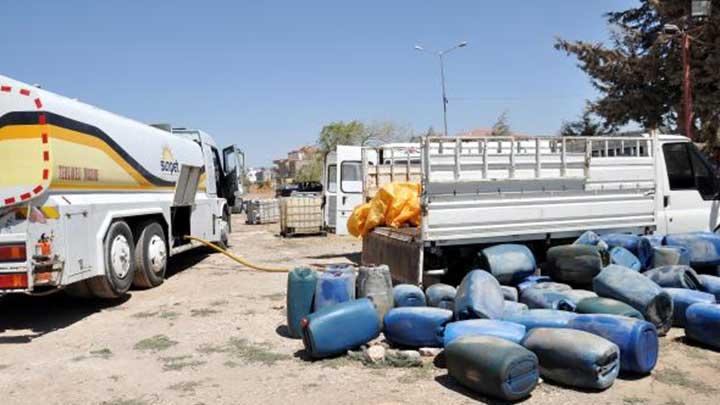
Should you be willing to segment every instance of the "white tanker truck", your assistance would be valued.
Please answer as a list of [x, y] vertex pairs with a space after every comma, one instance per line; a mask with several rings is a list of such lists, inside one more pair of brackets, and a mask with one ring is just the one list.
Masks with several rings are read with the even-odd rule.
[[43, 294], [64, 287], [72, 294], [112, 299], [123, 294], [133, 285], [144, 288], [156, 287], [163, 282], [168, 257], [196, 246], [185, 235], [225, 244], [230, 230], [230, 214], [241, 179], [242, 165], [239, 152], [233, 145], [220, 151], [210, 136], [202, 131], [185, 129], [163, 130], [131, 120], [0, 75], [0, 294], [15, 293]]

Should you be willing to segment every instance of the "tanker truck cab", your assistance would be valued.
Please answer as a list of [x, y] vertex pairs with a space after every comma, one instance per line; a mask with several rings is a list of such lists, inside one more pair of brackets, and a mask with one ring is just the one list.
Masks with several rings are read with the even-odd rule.
[[64, 288], [72, 295], [114, 298], [125, 294], [130, 287], [151, 288], [163, 283], [169, 257], [199, 245], [185, 237], [191, 236], [222, 244], [227, 242], [230, 226], [231, 203], [238, 189], [238, 174], [229, 170], [231, 165], [240, 166], [240, 162], [228, 160], [241, 155], [232, 147], [220, 150], [210, 135], [198, 130], [163, 130], [131, 120], [0, 75], [0, 295], [10, 293], [48, 293]]

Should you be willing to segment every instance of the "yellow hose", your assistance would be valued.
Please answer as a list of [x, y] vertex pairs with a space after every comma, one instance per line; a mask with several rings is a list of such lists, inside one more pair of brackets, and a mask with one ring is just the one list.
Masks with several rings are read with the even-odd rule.
[[238, 256], [227, 251], [227, 250], [220, 247], [208, 241], [192, 236], [186, 235], [185, 238], [191, 240], [199, 242], [207, 246], [237, 262], [247, 267], [263, 272], [284, 273], [291, 271], [291, 269], [287, 268], [282, 268], [266, 267], [258, 265], [253, 264]]

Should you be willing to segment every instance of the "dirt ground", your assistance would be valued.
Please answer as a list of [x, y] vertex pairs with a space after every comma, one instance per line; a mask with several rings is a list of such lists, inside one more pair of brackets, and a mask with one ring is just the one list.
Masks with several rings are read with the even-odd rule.
[[[304, 360], [301, 341], [284, 337], [286, 274], [254, 273], [216, 253], [189, 252], [171, 260], [168, 280], [154, 290], [134, 291], [121, 301], [101, 303], [75, 300], [61, 294], [47, 297], [10, 296], [0, 299], [0, 404], [255, 404], [348, 403], [352, 404], [431, 403], [454, 404], [486, 401], [452, 382], [445, 370], [428, 363], [425, 367], [412, 369], [369, 368], [345, 358], [313, 362]], [[675, 329], [661, 340], [660, 363], [650, 376], [638, 379], [618, 379], [611, 388], [601, 393], [577, 391], [542, 382], [526, 403], [536, 404], [648, 404], [720, 404], [720, 354], [685, 343], [681, 329]], [[278, 237], [278, 225], [246, 225], [236, 216], [231, 250], [259, 263], [289, 266], [357, 261], [361, 247], [359, 240], [334, 236], [285, 239]]]

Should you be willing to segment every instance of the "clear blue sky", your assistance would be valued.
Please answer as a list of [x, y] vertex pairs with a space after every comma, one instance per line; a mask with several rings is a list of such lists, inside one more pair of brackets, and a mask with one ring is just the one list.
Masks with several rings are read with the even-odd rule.
[[628, 0], [579, 1], [575, 0], [531, 1], [335, 1], [53, 1], [4, 1], [0, 29], [0, 72], [10, 76], [144, 122], [165, 122], [208, 130], [220, 144], [235, 143], [246, 150], [250, 165], [268, 164], [298, 146], [314, 142], [323, 124], [335, 120], [390, 120], [422, 130], [442, 127], [438, 65], [435, 58], [412, 50], [415, 43], [440, 49], [466, 39], [470, 45], [451, 54], [447, 61], [450, 132], [491, 126], [500, 113], [507, 109], [513, 130], [528, 133], [556, 133], [563, 120], [578, 116], [586, 99], [595, 96], [586, 76], [575, 66], [575, 61], [552, 48], [556, 36], [600, 41], [608, 39], [608, 29], [602, 16], [606, 11], [623, 9], [637, 2]]

